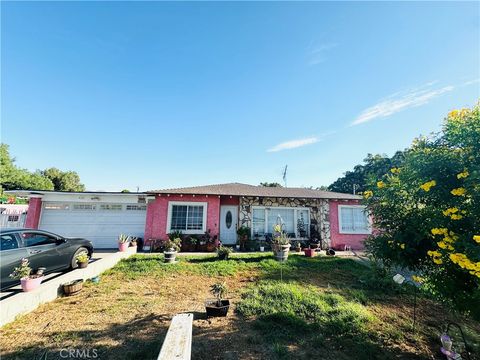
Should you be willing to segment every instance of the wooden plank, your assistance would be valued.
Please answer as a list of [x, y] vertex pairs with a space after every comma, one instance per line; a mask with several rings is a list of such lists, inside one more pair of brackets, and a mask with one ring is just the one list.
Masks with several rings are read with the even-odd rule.
[[193, 314], [188, 313], [186, 314], [178, 314], [173, 317], [168, 331], [164, 341], [159, 355], [157, 360], [191, 360], [192, 329], [193, 319]]

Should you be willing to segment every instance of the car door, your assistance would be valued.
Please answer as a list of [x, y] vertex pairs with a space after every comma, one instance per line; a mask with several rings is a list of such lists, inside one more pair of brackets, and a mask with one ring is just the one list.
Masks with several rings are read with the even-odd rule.
[[58, 240], [59, 238], [49, 233], [38, 231], [25, 231], [21, 233], [22, 244], [26, 249], [31, 268], [35, 271], [40, 267], [46, 268], [46, 272], [50, 272], [57, 269], [66, 267], [65, 261], [65, 256], [61, 250], [64, 244]]
[[1, 234], [0, 245], [0, 279], [2, 288], [8, 287], [14, 284], [19, 281], [8, 277], [13, 272], [14, 268], [20, 265], [22, 258], [27, 258], [27, 253], [26, 249], [22, 247], [18, 237], [15, 233], [10, 233], [6, 234]]

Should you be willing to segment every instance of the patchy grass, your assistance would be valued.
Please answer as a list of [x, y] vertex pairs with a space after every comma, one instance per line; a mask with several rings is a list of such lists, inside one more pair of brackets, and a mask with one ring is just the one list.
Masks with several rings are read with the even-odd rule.
[[[123, 261], [102, 275], [99, 285], [87, 283], [82, 293], [73, 297], [58, 299], [0, 329], [1, 359], [35, 359], [47, 355], [47, 359], [61, 359], [60, 349], [96, 349], [99, 359], [156, 359], [172, 316], [181, 312], [192, 312], [195, 316], [193, 335], [193, 359], [440, 359], [438, 338], [445, 323], [452, 320], [460, 322], [476, 352], [480, 349], [480, 325], [470, 320], [450, 314], [437, 304], [425, 298], [419, 298], [417, 333], [411, 332], [412, 306], [411, 289], [397, 286], [389, 279], [352, 260], [331, 257], [309, 258], [293, 255], [285, 264], [278, 263], [268, 252], [252, 255], [234, 255], [228, 261], [220, 261], [214, 256], [202, 257], [196, 256], [180, 257], [178, 264], [168, 265], [162, 264], [163, 256], [137, 255]], [[204, 318], [204, 300], [209, 297], [209, 286], [220, 280], [227, 282], [232, 308], [228, 317], [209, 319]]]

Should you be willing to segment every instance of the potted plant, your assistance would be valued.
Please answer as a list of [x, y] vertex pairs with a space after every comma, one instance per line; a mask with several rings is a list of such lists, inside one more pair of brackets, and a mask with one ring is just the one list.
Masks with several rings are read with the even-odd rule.
[[290, 247], [290, 239], [287, 234], [282, 228], [282, 225], [276, 224], [273, 228], [272, 249], [278, 261], [287, 261]]
[[305, 256], [308, 257], [313, 257], [317, 254], [316, 253], [315, 249], [309, 248], [305, 248], [304, 251]]
[[220, 245], [217, 249], [217, 254], [219, 259], [222, 260], [227, 260], [229, 256], [232, 251], [230, 248], [222, 245]]
[[63, 291], [66, 296], [71, 296], [76, 294], [82, 290], [83, 286], [83, 279], [78, 279], [62, 284]]
[[118, 239], [119, 249], [120, 252], [124, 252], [127, 251], [129, 244], [130, 240], [130, 236], [124, 235], [126, 234], [120, 234]]
[[216, 283], [211, 286], [210, 291], [215, 297], [215, 299], [207, 299], [205, 304], [206, 308], [207, 317], [218, 317], [220, 316], [225, 317], [228, 312], [230, 304], [229, 300], [222, 298], [227, 292], [227, 287], [225, 283], [222, 283]]
[[239, 238], [240, 248], [240, 250], [245, 250], [245, 247], [250, 238], [251, 234], [251, 230], [250, 228], [245, 226], [241, 226], [237, 231], [237, 234]]
[[137, 237], [133, 237], [132, 235], [129, 246], [132, 247], [137, 247]]
[[301, 244], [298, 240], [296, 243], [295, 250], [296, 252], [300, 252], [302, 248], [301, 249]]
[[217, 239], [217, 235], [212, 236], [211, 234], [211, 230], [209, 228], [201, 237], [199, 241], [200, 245], [200, 251], [214, 252], [216, 248], [215, 243]]
[[176, 255], [179, 250], [180, 250], [181, 246], [181, 238], [177, 238], [172, 240], [168, 239], [164, 244], [164, 259], [165, 263], [175, 263], [176, 259]]
[[20, 266], [14, 268], [14, 271], [8, 276], [11, 278], [20, 280], [22, 289], [25, 293], [33, 290], [39, 287], [44, 277], [43, 273], [46, 268], [39, 268], [35, 274], [32, 274], [32, 269], [29, 265], [29, 260], [25, 258], [22, 258]]
[[78, 265], [79, 268], [86, 268], [88, 265], [89, 259], [88, 252], [80, 252], [76, 257], [76, 261]]

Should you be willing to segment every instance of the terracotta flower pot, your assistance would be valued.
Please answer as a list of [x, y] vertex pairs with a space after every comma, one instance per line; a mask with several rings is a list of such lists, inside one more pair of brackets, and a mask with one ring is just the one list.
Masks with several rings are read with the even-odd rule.
[[22, 289], [25, 292], [29, 292], [34, 290], [39, 287], [41, 283], [44, 278], [44, 276], [38, 276], [40, 277], [28, 278], [23, 278], [20, 280]]
[[314, 257], [316, 254], [315, 250], [313, 249], [304, 249], [305, 256], [308, 257]]
[[128, 247], [129, 247], [129, 243], [119, 243], [119, 250], [120, 252], [124, 252], [127, 251]]
[[88, 261], [86, 262], [78, 262], [78, 268], [86, 268], [88, 265]]

